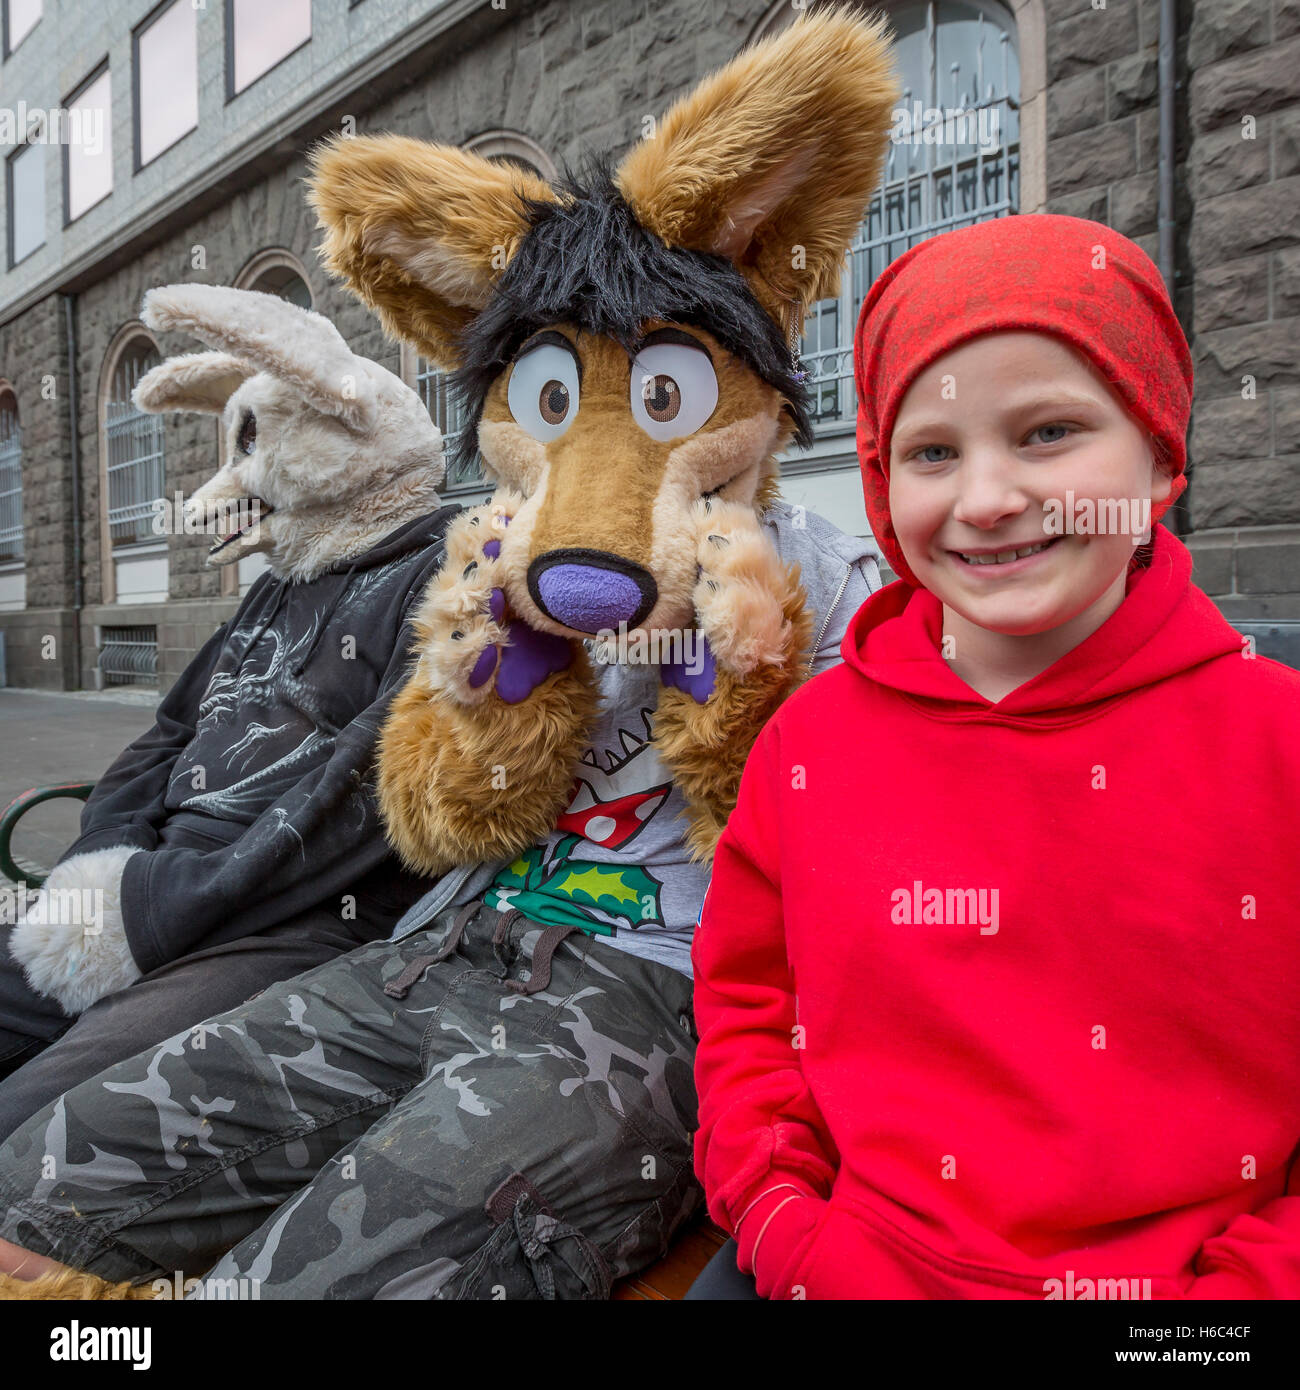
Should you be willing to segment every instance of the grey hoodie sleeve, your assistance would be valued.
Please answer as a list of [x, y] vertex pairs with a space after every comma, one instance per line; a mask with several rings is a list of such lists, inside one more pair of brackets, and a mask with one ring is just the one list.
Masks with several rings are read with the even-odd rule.
[[840, 662], [839, 649], [848, 623], [865, 600], [882, 587], [875, 542], [845, 533], [821, 515], [780, 499], [769, 510], [765, 519], [772, 539], [783, 560], [800, 564], [800, 577], [815, 621], [812, 672], [816, 674]]
[[130, 744], [98, 780], [81, 816], [79, 838], [63, 853], [59, 863], [77, 854], [117, 846], [130, 846], [151, 851], [157, 844], [158, 830], [168, 815], [164, 803], [173, 766], [194, 735], [200, 702], [224, 644], [228, 624], [223, 624], [206, 642], [156, 708], [154, 726]]
[[827, 611], [818, 614], [818, 631], [820, 639], [816, 641], [812, 662], [812, 673], [817, 674], [841, 662], [840, 648], [848, 623], [866, 599], [883, 586], [875, 556], [867, 553], [845, 564], [841, 584], [837, 585]]

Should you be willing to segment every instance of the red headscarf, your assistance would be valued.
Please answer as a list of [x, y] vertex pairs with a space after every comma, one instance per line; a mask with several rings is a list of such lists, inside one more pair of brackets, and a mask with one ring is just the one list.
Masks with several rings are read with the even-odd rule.
[[986, 221], [923, 241], [900, 256], [874, 282], [862, 307], [855, 336], [855, 379], [858, 401], [857, 444], [871, 529], [893, 570], [915, 586], [890, 520], [888, 474], [890, 440], [898, 408], [911, 382], [935, 360], [971, 338], [994, 331], [1029, 330], [1055, 334], [1088, 357], [1117, 391], [1130, 413], [1164, 445], [1163, 465], [1175, 475], [1169, 499], [1152, 505], [1153, 525], [1184, 490], [1185, 440], [1192, 398], [1193, 372], [1190, 350], [1156, 266], [1134, 242], [1097, 222], [1054, 214], [1026, 214]]

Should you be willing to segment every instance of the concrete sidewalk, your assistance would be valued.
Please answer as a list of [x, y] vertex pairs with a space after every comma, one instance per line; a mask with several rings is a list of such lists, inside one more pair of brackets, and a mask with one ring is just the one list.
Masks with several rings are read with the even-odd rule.
[[[151, 727], [158, 696], [155, 691], [57, 692], [0, 688], [0, 808], [30, 787], [68, 781], [95, 781], [125, 747]], [[34, 808], [23, 820], [12, 845], [17, 858], [48, 869], [78, 834], [81, 802], [63, 798]]]

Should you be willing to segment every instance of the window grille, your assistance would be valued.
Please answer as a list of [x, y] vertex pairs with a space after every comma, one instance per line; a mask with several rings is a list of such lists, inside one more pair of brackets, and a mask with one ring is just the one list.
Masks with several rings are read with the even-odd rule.
[[21, 466], [22, 438], [16, 404], [12, 395], [6, 394], [0, 401], [0, 562], [21, 560], [24, 555]]
[[818, 424], [851, 421], [857, 416], [853, 382], [853, 339], [859, 310], [874, 279], [905, 250], [935, 234], [1017, 212], [1019, 205], [1019, 67], [1013, 17], [999, 5], [978, 0], [929, 0], [890, 7], [890, 15], [897, 37], [896, 57], [904, 90], [896, 116], [881, 185], [852, 244], [838, 297], [815, 304], [805, 322], [801, 351]]
[[107, 626], [100, 629], [101, 637], [97, 663], [103, 685], [133, 685], [158, 686], [157, 626]]
[[449, 492], [478, 490], [487, 485], [477, 453], [468, 466], [456, 465], [451, 458], [466, 427], [466, 412], [450, 388], [448, 373], [440, 371], [423, 357], [418, 357], [416, 365], [415, 381], [417, 391], [442, 435], [447, 466], [444, 491]]
[[114, 371], [110, 396], [105, 408], [105, 430], [107, 447], [108, 519], [112, 547], [159, 539], [153, 530], [154, 504], [165, 492], [165, 466], [162, 416], [137, 410], [130, 397], [140, 378], [161, 360], [152, 344], [143, 344], [125, 353]]

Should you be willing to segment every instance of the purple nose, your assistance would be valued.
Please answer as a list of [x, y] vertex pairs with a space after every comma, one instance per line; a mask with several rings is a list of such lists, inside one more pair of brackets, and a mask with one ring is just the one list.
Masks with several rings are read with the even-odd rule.
[[529, 592], [541, 610], [554, 620], [574, 630], [594, 634], [606, 629], [616, 630], [621, 622], [635, 628], [654, 606], [658, 591], [652, 576], [641, 567], [617, 555], [588, 549], [570, 548], [546, 552], [532, 561], [528, 573]]

